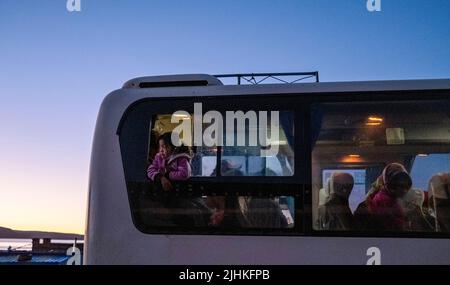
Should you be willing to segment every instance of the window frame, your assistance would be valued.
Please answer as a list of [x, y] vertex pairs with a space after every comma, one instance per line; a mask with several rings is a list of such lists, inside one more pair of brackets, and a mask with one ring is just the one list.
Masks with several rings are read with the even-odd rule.
[[[306, 139], [309, 143], [310, 148], [309, 151], [312, 157], [313, 149], [311, 146], [312, 124], [311, 120], [314, 105], [325, 104], [354, 103], [367, 103], [393, 102], [397, 103], [443, 101], [450, 103], [449, 95], [450, 90], [411, 90], [409, 91], [381, 91], [359, 92], [348, 92], [344, 94], [334, 93], [322, 93], [313, 100], [308, 100], [309, 116], [309, 123], [305, 129], [307, 133]], [[306, 221], [307, 227], [304, 233], [308, 236], [317, 237], [370, 238], [418, 238], [433, 239], [450, 238], [450, 232], [432, 232], [406, 231], [402, 232], [394, 231], [362, 231], [358, 230], [342, 231], [318, 230], [314, 229], [313, 210], [312, 169], [312, 158], [310, 157], [309, 161], [308, 174], [310, 179], [306, 185], [304, 201], [309, 204], [303, 206], [310, 209], [308, 221]], [[329, 96], [332, 97], [332, 100], [326, 98]], [[425, 97], [423, 93], [428, 93]]]
[[[313, 229], [312, 208], [312, 186], [311, 181], [312, 177], [311, 160], [312, 153], [311, 140], [311, 116], [313, 104], [328, 103], [363, 102], [392, 101], [399, 102], [406, 101], [449, 100], [450, 89], [437, 89], [435, 90], [415, 90], [381, 91], [323, 92], [302, 93], [296, 92], [280, 95], [275, 93], [267, 95], [234, 95], [210, 96], [218, 100], [238, 98], [259, 98], [260, 96], [269, 97], [293, 98], [296, 102], [295, 111], [296, 131], [295, 158], [295, 169], [299, 171], [298, 182], [299, 190], [295, 197], [295, 227], [293, 231], [281, 233], [266, 231], [240, 231], [218, 232], [213, 230], [209, 232], [171, 230], [155, 230], [151, 233], [142, 231], [136, 224], [130, 211], [133, 222], [137, 229], [146, 234], [195, 235], [229, 235], [252, 236], [294, 236], [360, 238], [418, 238], [435, 239], [450, 238], [450, 233], [428, 232], [372, 232], [350, 231], [318, 231]], [[147, 101], [162, 101], [166, 102], [179, 99], [199, 102], [208, 97], [176, 97], [146, 98], [138, 100], [127, 107], [121, 118], [115, 133], [119, 135], [125, 120], [135, 105]], [[300, 127], [299, 121], [302, 125], [301, 134], [296, 129]], [[216, 181], [222, 184], [234, 179], [227, 179], [227, 181]], [[301, 136], [301, 143], [297, 140]]]
[[[116, 132], [119, 137], [123, 167], [127, 186], [127, 195], [129, 199], [133, 223], [138, 230], [146, 234], [189, 234], [240, 235], [279, 235], [283, 236], [301, 234], [303, 227], [303, 219], [300, 215], [303, 211], [303, 193], [305, 174], [308, 163], [304, 158], [303, 151], [299, 153], [298, 149], [304, 148], [304, 124], [300, 118], [306, 117], [303, 105], [298, 106], [280, 100], [280, 96], [290, 101], [295, 101], [296, 97], [288, 97], [281, 95], [264, 95], [265, 103], [261, 105], [261, 99], [255, 109], [255, 96], [237, 96], [240, 100], [236, 100], [236, 96], [227, 96], [223, 98], [196, 97], [166, 98], [147, 98], [139, 100], [128, 107], [123, 115]], [[145, 151], [145, 160], [148, 160], [149, 135], [155, 124], [153, 119], [155, 115], [172, 113], [178, 110], [193, 111], [194, 102], [201, 102], [203, 106], [203, 114], [209, 110], [216, 110], [223, 114], [226, 110], [243, 111], [252, 110], [256, 111], [265, 110], [270, 111], [275, 109], [281, 111], [292, 111], [294, 115], [294, 174], [290, 176], [194, 176], [190, 178], [188, 183], [192, 184], [219, 185], [223, 188], [235, 185], [254, 185], [256, 180], [258, 185], [272, 185], [282, 189], [269, 192], [265, 192], [249, 189], [217, 191], [208, 193], [194, 192], [194, 196], [200, 196], [206, 194], [213, 196], [223, 195], [228, 196], [250, 196], [266, 198], [271, 198], [281, 196], [293, 196], [295, 208], [294, 228], [228, 228], [224, 229], [209, 227], [168, 227], [148, 226], [137, 220], [133, 211], [133, 203], [129, 188], [131, 183], [126, 168], [124, 145], [121, 139], [123, 129], [126, 125], [130, 115], [134, 112], [146, 112], [147, 136]], [[239, 103], [238, 108], [232, 107], [230, 103], [245, 100], [247, 104]], [[190, 108], [179, 107], [174, 101], [182, 102], [184, 106], [190, 106]], [[158, 108], [158, 104], [165, 104], [165, 108]], [[220, 162], [220, 155], [216, 155], [216, 161]], [[136, 111], [137, 107], [145, 110]], [[177, 106], [175, 111], [173, 105]], [[187, 196], [192, 196], [189, 192]]]

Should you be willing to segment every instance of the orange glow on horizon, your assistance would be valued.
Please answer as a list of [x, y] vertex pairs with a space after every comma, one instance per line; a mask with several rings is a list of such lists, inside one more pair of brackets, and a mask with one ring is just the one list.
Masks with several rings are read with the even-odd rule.
[[[5, 227], [13, 230], [55, 232], [75, 234], [84, 234], [86, 214], [87, 180], [87, 170], [76, 164], [63, 161], [67, 157], [62, 156], [58, 157], [39, 153], [43, 159], [33, 159], [39, 161], [51, 160], [52, 166], [44, 168], [39, 168], [39, 163], [27, 163], [16, 157], [5, 158], [4, 163], [0, 164], [0, 187], [1, 191], [0, 208], [0, 227]], [[24, 164], [33, 171], [24, 172]], [[65, 165], [65, 167], [58, 167], [58, 165]]]
[[84, 228], [82, 229], [78, 227], [63, 227], [55, 225], [54, 226], [50, 225], [49, 226], [35, 225], [26, 225], [11, 224], [9, 225], [5, 224], [0, 225], [3, 227], [9, 228], [13, 230], [20, 231], [30, 231], [49, 232], [62, 233], [67, 234], [71, 234], [84, 235]]

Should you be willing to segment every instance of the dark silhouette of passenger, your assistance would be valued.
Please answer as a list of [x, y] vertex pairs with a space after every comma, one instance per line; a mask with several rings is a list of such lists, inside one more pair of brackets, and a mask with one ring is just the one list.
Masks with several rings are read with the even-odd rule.
[[[246, 222], [240, 210], [238, 199], [240, 199], [236, 196], [208, 196], [206, 199], [206, 204], [212, 211], [209, 222], [209, 225], [216, 227], [229, 228], [238, 228], [247, 226]], [[234, 164], [230, 161], [226, 159], [221, 161], [221, 172], [220, 170], [222, 176], [243, 176], [244, 174], [241, 170], [241, 165]], [[212, 172], [211, 176], [216, 176], [218, 168], [217, 168]]]
[[288, 227], [288, 223], [286, 218], [282, 212], [280, 205], [272, 198], [246, 197], [247, 199], [244, 201], [247, 205], [247, 210], [245, 216], [249, 224], [249, 227], [256, 228], [284, 228]]
[[321, 201], [322, 205], [319, 206], [319, 219], [318, 221], [319, 229], [326, 230], [334, 230], [338, 231], [343, 230], [350, 230], [354, 228], [354, 220], [353, 215], [349, 206], [349, 202], [348, 200], [354, 185], [354, 180], [351, 174], [346, 173], [334, 172], [327, 181], [325, 186], [329, 189], [320, 189], [326, 192], [321, 194], [326, 196], [321, 198], [327, 200]]
[[[287, 220], [283, 213], [279, 204], [273, 198], [259, 198], [247, 196], [208, 196], [207, 201], [208, 207], [212, 208], [213, 212], [210, 219], [210, 225], [218, 227], [233, 228], [251, 227], [258, 228], [283, 228], [288, 226]], [[221, 163], [221, 172], [222, 176], [243, 176], [244, 173], [240, 170], [241, 166], [233, 163], [225, 159]], [[217, 169], [211, 174], [215, 175]]]

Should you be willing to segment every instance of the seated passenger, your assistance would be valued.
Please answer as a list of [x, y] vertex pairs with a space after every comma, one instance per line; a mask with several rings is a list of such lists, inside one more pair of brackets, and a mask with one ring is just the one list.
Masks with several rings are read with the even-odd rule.
[[403, 197], [410, 189], [412, 185], [412, 181], [404, 166], [398, 163], [391, 163], [385, 167], [382, 173], [373, 184], [366, 197], [366, 200], [359, 205], [355, 212], [355, 217], [360, 230], [385, 230], [398, 231], [405, 229], [406, 220], [404, 211], [398, 199]]
[[406, 168], [401, 164], [399, 163], [391, 163], [386, 166], [383, 170], [381, 175], [372, 183], [371, 187], [368, 192], [366, 198], [373, 198], [374, 194], [375, 194], [380, 190], [382, 189], [385, 184], [385, 181], [386, 173], [401, 172], [407, 172]]
[[329, 192], [329, 196], [320, 213], [320, 223], [321, 229], [328, 230], [333, 230], [337, 231], [342, 230], [350, 230], [354, 228], [354, 220], [353, 215], [350, 209], [348, 200], [354, 185], [354, 181], [353, 176], [347, 173], [342, 173], [336, 172], [331, 175], [328, 182]]
[[154, 183], [153, 190], [160, 195], [155, 198], [157, 202], [161, 204], [159, 211], [165, 211], [167, 218], [177, 225], [188, 226], [206, 226], [205, 216], [209, 216], [208, 208], [202, 206], [201, 199], [195, 198], [176, 197], [172, 193], [173, 183], [189, 179], [191, 175], [191, 164], [190, 166], [191, 155], [190, 148], [183, 145], [177, 147], [172, 143], [171, 132], [166, 132], [158, 138], [159, 150], [152, 163], [147, 169], [147, 175]]
[[166, 132], [158, 138], [159, 150], [150, 166], [148, 167], [147, 172], [148, 177], [158, 185], [160, 185], [164, 191], [170, 191], [173, 187], [171, 181], [181, 181], [189, 179], [191, 175], [191, 169], [190, 162], [191, 156], [189, 148], [183, 145], [176, 147], [172, 142], [171, 136], [172, 132]]
[[417, 189], [412, 189], [401, 199], [402, 205], [405, 211], [406, 223], [406, 230], [415, 231], [434, 231], [434, 222], [432, 218], [424, 211], [422, 207], [425, 199], [425, 195], [424, 191]]
[[439, 173], [431, 178], [429, 184], [429, 192], [432, 197], [432, 202], [435, 216], [436, 220], [436, 231], [449, 232], [450, 230], [450, 173]]

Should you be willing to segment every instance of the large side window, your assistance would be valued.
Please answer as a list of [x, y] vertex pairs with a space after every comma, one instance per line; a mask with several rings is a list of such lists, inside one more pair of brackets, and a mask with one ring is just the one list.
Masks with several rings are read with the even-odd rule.
[[[255, 105], [253, 99], [241, 99], [243, 111], [214, 100], [208, 101], [199, 107], [189, 100], [174, 100], [169, 104], [153, 100], [135, 105], [124, 118], [119, 133], [123, 163], [134, 224], [144, 232], [184, 232], [193, 230], [197, 233], [273, 230], [284, 231], [295, 227], [295, 196], [301, 188], [293, 182], [295, 178], [294, 131], [294, 110], [285, 111], [288, 104], [278, 108], [267, 99], [261, 100], [264, 104], [256, 110], [251, 110], [248, 106]], [[202, 112], [198, 113], [198, 108], [203, 108]], [[275, 175], [279, 180], [272, 180]]]
[[[233, 128], [227, 128], [225, 132], [225, 141], [234, 143], [231, 145], [227, 145], [223, 147], [221, 162], [221, 172], [222, 176], [294, 176], [294, 115], [292, 111], [282, 111], [277, 113], [278, 119], [276, 124], [271, 124], [272, 118], [262, 119], [260, 114], [254, 113], [254, 116], [248, 116], [247, 119], [237, 123], [239, 127]], [[269, 136], [261, 143], [261, 136], [259, 132], [264, 127], [260, 124], [264, 124], [266, 131]], [[268, 150], [268, 146], [276, 149], [272, 152]], [[240, 140], [247, 145], [239, 145]], [[233, 139], [228, 140], [229, 136]]]
[[450, 202], [449, 198], [450, 170], [450, 103], [445, 101], [404, 102], [332, 103], [312, 105], [312, 128], [311, 139], [313, 144], [312, 161], [313, 211], [313, 224], [315, 230], [330, 231], [410, 232], [450, 232]]

